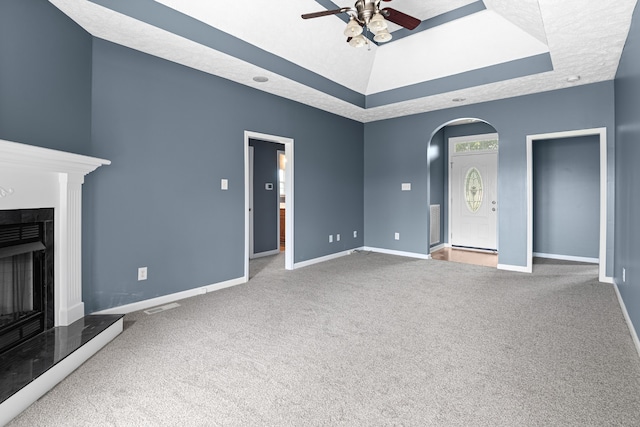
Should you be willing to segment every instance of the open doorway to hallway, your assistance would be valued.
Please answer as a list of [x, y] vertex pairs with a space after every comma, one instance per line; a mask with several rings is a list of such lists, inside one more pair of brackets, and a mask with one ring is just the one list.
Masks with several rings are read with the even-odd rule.
[[280, 215], [285, 213], [284, 202], [281, 203], [280, 183], [285, 181], [280, 179], [280, 153], [284, 153], [284, 145], [252, 138], [249, 140], [250, 160], [249, 181], [250, 204], [249, 208], [250, 220], [250, 259], [279, 254], [281, 242], [280, 233]]
[[[252, 232], [251, 228], [252, 204], [252, 183], [255, 188], [255, 183], [251, 176], [251, 147], [250, 140], [258, 140], [269, 144], [273, 143], [282, 145], [287, 159], [284, 174], [285, 178], [284, 187], [286, 196], [285, 205], [285, 241], [287, 242], [284, 253], [285, 269], [292, 270], [294, 262], [294, 190], [294, 140], [290, 138], [248, 131], [244, 131], [245, 201], [245, 253], [244, 280], [249, 281], [249, 259], [255, 248], [252, 247]], [[276, 151], [274, 153], [274, 162], [273, 179], [259, 184], [272, 194], [278, 194], [279, 188]], [[279, 225], [279, 201], [276, 197], [273, 212], [275, 222]], [[279, 243], [278, 232], [274, 235], [275, 253], [279, 253]]]

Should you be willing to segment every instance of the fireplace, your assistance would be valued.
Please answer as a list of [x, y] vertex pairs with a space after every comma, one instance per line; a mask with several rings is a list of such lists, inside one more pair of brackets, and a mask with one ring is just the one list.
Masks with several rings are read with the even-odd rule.
[[37, 209], [0, 210], [0, 353], [13, 347], [54, 326], [54, 247], [53, 243], [54, 231], [54, 208], [49, 208]]
[[[2, 255], [5, 265], [25, 262], [17, 274], [31, 275], [36, 279], [44, 279], [43, 286], [26, 287], [22, 299], [33, 297], [32, 304], [10, 309], [2, 309], [2, 314], [8, 318], [32, 319], [32, 315], [40, 320], [30, 320], [22, 330], [12, 334], [24, 337], [32, 334], [38, 322], [42, 328], [67, 326], [85, 316], [82, 291], [81, 248], [82, 185], [86, 175], [102, 165], [111, 164], [107, 160], [17, 143], [0, 139], [0, 211], [8, 215], [0, 221], [0, 230], [9, 234], [27, 232], [16, 245], [0, 242], [0, 251], [10, 255]], [[7, 267], [7, 274], [14, 275], [14, 270]], [[0, 329], [8, 328], [3, 319]], [[14, 291], [5, 289], [0, 291], [9, 293]], [[14, 339], [5, 337], [1, 341]]]
[[[82, 287], [82, 237], [82, 186], [85, 176], [101, 166], [111, 164], [107, 160], [8, 141], [0, 140], [0, 259], [4, 266], [0, 273], [12, 278], [2, 278], [0, 285], [0, 300], [7, 298], [16, 299], [9, 309], [7, 303], [1, 310], [0, 330], [9, 331], [0, 341], [10, 342], [14, 349], [0, 353], [0, 364], [4, 369], [4, 377], [0, 378], [0, 425], [4, 425], [74, 370], [122, 331], [122, 318], [103, 316], [85, 316]], [[14, 298], [14, 281], [25, 284]], [[27, 340], [19, 345], [13, 345], [16, 339]], [[35, 332], [41, 328], [45, 330], [41, 333]]]

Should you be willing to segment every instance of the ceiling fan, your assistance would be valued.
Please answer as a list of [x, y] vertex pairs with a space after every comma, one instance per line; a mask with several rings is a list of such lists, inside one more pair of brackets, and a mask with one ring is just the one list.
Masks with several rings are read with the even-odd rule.
[[387, 20], [410, 30], [415, 29], [421, 22], [420, 20], [411, 16], [391, 8], [386, 8], [380, 9], [380, 2], [383, 1], [387, 2], [392, 0], [357, 0], [354, 7], [345, 7], [337, 9], [305, 14], [301, 15], [303, 19], [307, 19], [343, 13], [349, 14], [350, 18], [344, 33], [350, 46], [361, 47], [369, 43], [362, 33], [366, 30], [370, 30], [375, 33], [374, 41], [381, 43], [390, 41], [392, 37], [387, 28]]

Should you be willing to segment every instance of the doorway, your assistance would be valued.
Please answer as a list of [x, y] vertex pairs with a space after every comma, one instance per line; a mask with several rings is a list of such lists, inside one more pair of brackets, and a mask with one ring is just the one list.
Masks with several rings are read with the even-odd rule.
[[527, 265], [521, 269], [524, 272], [532, 273], [533, 265], [533, 142], [542, 140], [570, 138], [594, 135], [598, 136], [599, 140], [599, 159], [600, 165], [599, 188], [599, 256], [598, 260], [599, 266], [599, 281], [609, 283], [613, 283], [613, 279], [606, 276], [607, 256], [607, 177], [608, 172], [607, 163], [607, 137], [606, 128], [594, 128], [581, 130], [532, 135], [527, 135], [526, 140], [527, 184]]
[[[496, 250], [490, 251], [473, 249], [470, 247], [490, 247], [497, 250], [497, 243], [488, 243], [476, 244], [463, 241], [461, 246], [452, 246], [451, 234], [451, 213], [450, 204], [451, 200], [450, 179], [452, 170], [450, 162], [451, 158], [466, 151], [474, 151], [483, 152], [472, 144], [484, 139], [485, 134], [491, 136], [490, 140], [495, 140], [493, 147], [483, 147], [491, 153], [497, 153], [497, 145], [498, 131], [489, 123], [479, 118], [458, 118], [445, 123], [433, 131], [428, 146], [427, 154], [429, 167], [428, 180], [429, 219], [429, 237], [428, 246], [431, 259], [495, 267], [499, 264]], [[459, 142], [458, 152], [451, 156], [449, 148], [450, 140]], [[496, 208], [494, 216], [497, 216], [497, 198], [489, 200], [490, 209]], [[497, 223], [492, 234], [497, 242]], [[490, 201], [496, 201], [495, 206], [491, 205]], [[462, 168], [464, 162], [457, 162]], [[483, 193], [483, 200], [489, 196]], [[497, 172], [497, 163], [493, 169]], [[464, 194], [460, 198], [464, 203]], [[485, 173], [481, 171], [481, 179]], [[492, 178], [496, 183], [498, 178]], [[466, 176], [462, 176], [463, 183]], [[476, 199], [480, 195], [476, 192]], [[454, 236], [461, 236], [454, 232]], [[491, 194], [497, 194], [497, 190]], [[468, 167], [464, 172], [468, 172]]]
[[449, 241], [451, 246], [455, 248], [497, 252], [497, 224], [498, 206], [497, 183], [498, 149], [498, 134], [488, 134], [449, 138], [449, 163], [450, 167], [449, 182]]
[[[251, 245], [251, 185], [250, 172], [251, 170], [250, 139], [252, 139], [284, 145], [284, 153], [287, 159], [284, 172], [285, 179], [284, 186], [286, 196], [285, 205], [285, 240], [287, 243], [285, 249], [285, 269], [289, 270], [293, 270], [294, 252], [294, 160], [294, 140], [290, 138], [248, 131], [244, 131], [244, 138], [245, 197], [245, 253], [244, 278], [247, 282], [249, 278], [249, 260], [252, 248]], [[275, 187], [272, 191], [278, 192], [279, 185], [274, 181]]]
[[284, 190], [280, 192], [280, 183], [284, 184], [284, 179], [280, 179], [279, 158], [285, 147], [281, 144], [250, 138], [249, 159], [250, 166], [249, 170], [250, 216], [250, 259], [279, 254], [280, 250], [280, 211], [284, 212], [284, 208], [280, 209], [280, 193], [284, 194]]

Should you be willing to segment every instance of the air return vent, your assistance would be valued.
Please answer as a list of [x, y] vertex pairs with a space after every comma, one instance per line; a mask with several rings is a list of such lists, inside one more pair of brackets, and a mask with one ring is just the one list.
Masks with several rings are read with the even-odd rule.
[[181, 306], [177, 303], [171, 303], [161, 306], [160, 306], [146, 310], [143, 312], [149, 315], [154, 314], [171, 309]]
[[440, 226], [441, 222], [440, 217], [440, 205], [439, 204], [435, 205], [430, 205], [430, 246], [435, 244], [440, 243]]

